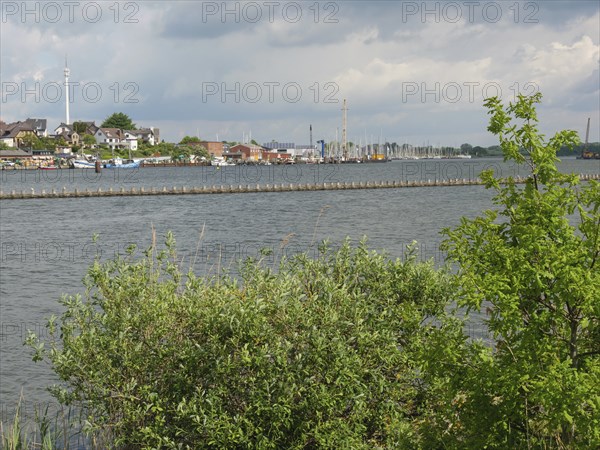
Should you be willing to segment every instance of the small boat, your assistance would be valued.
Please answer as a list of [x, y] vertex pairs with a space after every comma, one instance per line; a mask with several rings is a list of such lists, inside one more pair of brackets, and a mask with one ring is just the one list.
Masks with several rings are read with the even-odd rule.
[[219, 167], [224, 166], [233, 166], [236, 164], [229, 162], [222, 157], [216, 157], [212, 160], [211, 161], [211, 166], [215, 166]]
[[600, 160], [600, 153], [595, 153], [591, 151], [583, 151], [581, 155], [576, 157], [576, 159], [589, 160]]
[[95, 169], [96, 165], [96, 162], [99, 158], [97, 154], [95, 155], [79, 153], [70, 159], [68, 159], [68, 164], [71, 169]]
[[75, 169], [95, 169], [95, 162], [90, 161], [82, 159], [71, 159], [70, 162], [70, 166]]
[[103, 163], [103, 167], [107, 169], [135, 169], [140, 167], [140, 161], [128, 160], [124, 160], [120, 158], [115, 158], [104, 164]]
[[41, 166], [37, 168], [41, 170], [56, 170], [60, 169], [60, 167], [52, 166]]

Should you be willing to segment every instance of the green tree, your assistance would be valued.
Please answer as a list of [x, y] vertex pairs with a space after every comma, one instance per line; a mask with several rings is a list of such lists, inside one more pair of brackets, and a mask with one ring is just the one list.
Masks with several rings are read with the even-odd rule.
[[487, 148], [487, 151], [490, 156], [501, 156], [503, 155], [503, 151], [500, 145], [494, 145]]
[[138, 139], [138, 148], [137, 152], [141, 155], [145, 157], [147, 157], [151, 156], [156, 153], [158, 153], [156, 146], [153, 146], [145, 142], [141, 139]]
[[75, 121], [74, 123], [73, 121], [73, 130], [80, 135], [82, 135], [86, 132], [87, 128], [87, 124], [83, 122], [79, 121]]
[[488, 154], [488, 152], [486, 148], [479, 146], [474, 146], [470, 153], [473, 156], [487, 156]]
[[103, 128], [116, 128], [124, 130], [136, 130], [136, 125], [132, 121], [132, 119], [126, 114], [119, 112], [113, 114], [105, 119], [101, 126]]
[[210, 159], [210, 156], [207, 150], [204, 146], [194, 146], [192, 149], [192, 154], [198, 157], [203, 157], [205, 158]]
[[180, 142], [181, 145], [191, 144], [195, 143], [199, 143], [201, 142], [200, 138], [193, 136], [185, 136]]
[[54, 151], [56, 148], [57, 142], [54, 138], [48, 137], [41, 137], [39, 138], [38, 139], [38, 149], [46, 149]]
[[90, 148], [96, 145], [96, 140], [94, 137], [94, 136], [88, 134], [84, 134], [82, 138], [83, 143], [85, 147]]
[[62, 136], [55, 140], [55, 147], [60, 146], [67, 146], [67, 143], [63, 137]]
[[472, 145], [468, 143], [465, 143], [460, 146], [460, 149], [463, 154], [471, 154], [473, 147]]
[[33, 134], [28, 134], [22, 137], [21, 139], [21, 143], [20, 147], [22, 148], [31, 149], [37, 149], [37, 146], [39, 146], [39, 140], [37, 136]]
[[458, 264], [459, 305], [481, 313], [485, 308], [489, 316], [485, 321], [495, 348], [475, 343], [468, 347], [461, 361], [450, 361], [454, 369], [450, 375], [440, 373], [437, 381], [446, 380], [448, 384], [437, 392], [439, 412], [431, 423], [438, 425], [438, 439], [449, 448], [600, 448], [600, 269], [600, 186], [598, 182], [581, 183], [576, 175], [559, 173], [556, 152], [563, 146], [573, 147], [579, 142], [575, 131], [560, 131], [547, 141], [539, 132], [535, 105], [542, 100], [539, 93], [529, 97], [522, 96], [505, 108], [498, 98], [488, 99], [485, 104], [491, 116], [488, 130], [498, 136], [505, 160], [527, 165], [531, 174], [522, 188], [511, 178], [497, 179], [491, 170], [481, 174], [487, 188], [495, 190], [494, 202], [500, 208], [475, 219], [462, 219], [459, 228], [445, 231], [447, 238], [444, 245], [450, 259]]
[[204, 146], [194, 145], [177, 145], [170, 148], [170, 156], [174, 159], [181, 160], [185, 160], [189, 159], [191, 155], [199, 157], [204, 157], [209, 158], [209, 154]]
[[153, 147], [154, 151], [154, 153], [158, 153], [162, 156], [169, 156], [173, 155], [176, 149], [176, 145], [172, 143], [168, 143], [163, 141]]

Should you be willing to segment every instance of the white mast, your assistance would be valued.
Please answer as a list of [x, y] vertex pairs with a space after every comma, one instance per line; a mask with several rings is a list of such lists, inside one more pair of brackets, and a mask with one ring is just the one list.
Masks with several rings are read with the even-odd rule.
[[344, 99], [343, 102], [343, 107], [342, 112], [343, 110], [342, 143], [342, 149], [344, 161], [347, 161], [348, 157], [347, 140], [347, 112], [346, 99]]
[[67, 57], [65, 55], [65, 67], [64, 72], [65, 82], [65, 86], [66, 96], [65, 94], [66, 102], [66, 108], [65, 112], [66, 112], [65, 124], [68, 125], [70, 124], [69, 109], [69, 105], [70, 101], [69, 96], [69, 84], [68, 86], [69, 81], [70, 71], [68, 67], [67, 61]]
[[336, 127], [335, 147], [335, 152], [334, 154], [336, 158], [339, 154], [339, 150], [340, 146], [339, 145], [339, 136], [338, 138], [339, 131], [339, 127]]

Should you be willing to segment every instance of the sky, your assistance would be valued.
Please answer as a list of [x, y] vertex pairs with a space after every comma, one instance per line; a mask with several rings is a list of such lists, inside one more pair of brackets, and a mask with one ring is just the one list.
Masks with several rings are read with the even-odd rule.
[[0, 118], [6, 122], [45, 117], [52, 130], [65, 120], [66, 89], [64, 83], [65, 57], [70, 70], [70, 119], [100, 122], [114, 112], [126, 112], [139, 127], [159, 127], [166, 142], [177, 142], [187, 134], [209, 140], [309, 143], [312, 124], [313, 140], [342, 138], [342, 101], [347, 100], [347, 139], [357, 143], [395, 142], [416, 145], [459, 146], [464, 143], [486, 146], [497, 144], [497, 139], [486, 130], [488, 118], [483, 102], [485, 97], [499, 95], [505, 102], [514, 101], [517, 94], [543, 93], [539, 108], [540, 128], [548, 136], [561, 129], [574, 129], [585, 139], [586, 122], [591, 117], [590, 142], [600, 141], [600, 1], [443, 1], [223, 2], [177, 1], [145, 2], [86, 1], [28, 2], [1, 0], [0, 75], [2, 90]]

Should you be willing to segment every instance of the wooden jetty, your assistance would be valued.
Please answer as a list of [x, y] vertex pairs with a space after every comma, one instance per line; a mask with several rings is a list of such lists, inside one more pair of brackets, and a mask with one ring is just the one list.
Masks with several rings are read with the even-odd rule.
[[[28, 190], [6, 192], [0, 191], [0, 200], [19, 199], [79, 198], [175, 195], [228, 194], [257, 193], [313, 191], [346, 190], [377, 189], [388, 189], [438, 187], [483, 185], [482, 180], [478, 179], [458, 179], [402, 181], [337, 182], [314, 184], [278, 184], [234, 185], [207, 186], [195, 187], [179, 186], [156, 188], [133, 187], [129, 189], [122, 188], [104, 190], [100, 188], [93, 190], [87, 188], [83, 190], [75, 188], [72, 192], [63, 187], [61, 191], [54, 188], [49, 191], [45, 190], [37, 191], [33, 187]], [[600, 174], [582, 174], [578, 177], [583, 181], [600, 180]], [[521, 177], [516, 177], [512, 179], [518, 183], [524, 183], [527, 178]]]

